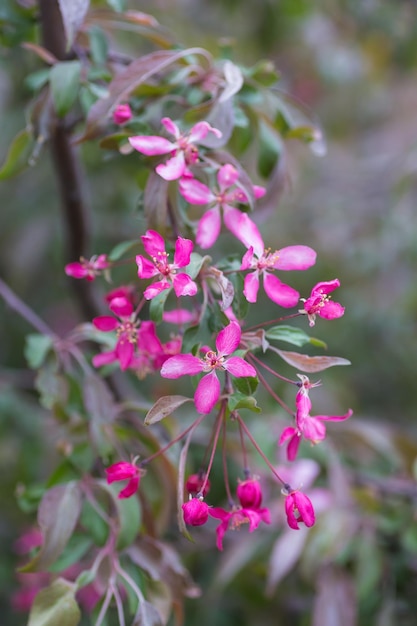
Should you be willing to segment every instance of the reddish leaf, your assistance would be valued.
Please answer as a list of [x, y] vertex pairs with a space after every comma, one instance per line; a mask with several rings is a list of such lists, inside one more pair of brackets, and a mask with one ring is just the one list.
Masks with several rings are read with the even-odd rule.
[[67, 49], [70, 49], [74, 41], [75, 37], [83, 22], [89, 7], [90, 0], [58, 0], [67, 41]]
[[171, 396], [166, 396], [159, 398], [152, 408], [148, 412], [144, 421], [146, 425], [155, 424], [171, 414], [173, 411], [187, 402], [193, 402], [192, 398], [185, 397], [180, 395], [173, 395]]
[[309, 529], [301, 525], [299, 531], [295, 532], [291, 529], [284, 530], [275, 543], [273, 547], [269, 564], [269, 568], [266, 592], [268, 596], [272, 596], [278, 584], [294, 567], [301, 555], [309, 533]]
[[318, 372], [334, 366], [345, 365], [351, 365], [350, 361], [341, 357], [325, 356], [311, 356], [294, 352], [280, 350], [270, 345], [269, 349], [275, 352], [286, 362], [293, 367], [303, 372], [312, 373]]
[[39, 45], [29, 42], [23, 42], [21, 46], [25, 49], [35, 53], [38, 57], [50, 65], [53, 65], [59, 61], [50, 51]]
[[220, 270], [213, 266], [211, 266], [206, 270], [205, 275], [210, 278], [214, 280], [221, 293], [222, 298], [221, 309], [224, 311], [231, 306], [234, 298], [234, 288], [231, 282]]
[[114, 107], [127, 98], [132, 91], [155, 74], [164, 70], [172, 64], [190, 55], [202, 55], [211, 65], [211, 56], [204, 50], [200, 48], [191, 48], [184, 50], [164, 50], [150, 53], [139, 58], [132, 62], [125, 70], [115, 77], [108, 87], [109, 96], [98, 100], [91, 108], [88, 115], [85, 133], [78, 140], [79, 142], [96, 137], [100, 132], [100, 125], [109, 118]]

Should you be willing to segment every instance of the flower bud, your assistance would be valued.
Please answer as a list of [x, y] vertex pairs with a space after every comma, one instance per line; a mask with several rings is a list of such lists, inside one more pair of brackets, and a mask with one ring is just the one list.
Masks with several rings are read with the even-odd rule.
[[[204, 483], [205, 479], [205, 474], [191, 474], [187, 479], [186, 484], [186, 488], [189, 494], [194, 495], [200, 493]], [[210, 489], [210, 482], [208, 479], [207, 481], [202, 494], [205, 498]]]
[[237, 495], [240, 502], [243, 508], [255, 509], [259, 508], [262, 502], [262, 491], [261, 486], [258, 480], [252, 478], [244, 481], [240, 482], [237, 487]]
[[197, 498], [193, 498], [182, 505], [184, 520], [186, 524], [194, 526], [198, 526], [202, 525], [206, 523], [208, 519], [208, 512], [209, 508], [207, 504], [203, 501]]
[[113, 121], [119, 125], [123, 124], [128, 121], [132, 118], [132, 112], [129, 104], [121, 104], [116, 107], [113, 113]]

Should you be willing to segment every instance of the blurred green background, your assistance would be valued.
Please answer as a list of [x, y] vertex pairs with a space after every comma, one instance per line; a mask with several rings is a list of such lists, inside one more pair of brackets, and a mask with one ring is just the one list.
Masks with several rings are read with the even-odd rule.
[[[417, 18], [415, 2], [402, 0], [317, 0], [155, 0], [151, 2], [130, 2], [128, 7], [152, 13], [187, 45], [200, 45], [214, 51], [229, 47], [232, 60], [253, 65], [260, 58], [272, 58], [282, 76], [278, 89], [290, 94], [323, 129], [328, 152], [321, 157], [296, 142], [288, 145], [288, 182], [276, 214], [258, 218], [268, 243], [280, 247], [294, 243], [310, 245], [318, 251], [318, 264], [297, 285], [306, 292], [316, 281], [340, 278], [342, 285], [338, 298], [346, 307], [346, 317], [328, 324], [318, 322], [313, 333], [326, 341], [330, 353], [350, 359], [353, 366], [326, 371], [320, 397], [321, 404], [342, 413], [351, 405], [357, 426], [349, 424], [336, 441], [341, 450], [358, 429], [370, 428], [359, 463], [379, 471], [383, 481], [393, 475], [415, 482], [417, 449], [415, 394], [417, 374], [416, 289], [417, 245]], [[64, 228], [50, 156], [44, 148], [37, 164], [13, 179], [0, 183], [0, 275], [57, 333], [64, 333], [82, 319], [63, 269], [66, 261]], [[33, 520], [33, 513], [24, 514], [15, 503], [16, 484], [36, 482], [46, 477], [53, 461], [43, 451], [60, 437], [58, 432], [51, 443], [47, 414], [39, 407], [23, 354], [25, 334], [33, 330], [0, 302], [0, 396], [1, 542], [6, 549], [0, 565], [1, 622], [4, 626], [25, 624], [25, 618], [9, 612], [9, 597], [15, 586], [13, 541]], [[263, 579], [269, 547], [265, 543], [257, 559], [221, 590], [213, 590], [213, 579], [221, 570], [215, 552], [189, 555], [190, 566], [203, 589], [212, 586], [206, 598], [187, 603], [189, 625], [311, 624], [311, 581], [291, 575], [274, 597], [265, 600]], [[385, 517], [393, 523], [369, 558], [377, 560], [368, 598], [361, 596], [358, 624], [382, 626], [415, 624], [415, 583], [417, 570], [416, 489], [394, 503]], [[106, 158], [92, 146], [82, 148], [94, 246], [92, 252], [102, 252], [143, 227], [136, 209], [135, 160]], [[11, 139], [25, 124], [25, 108], [32, 92], [24, 77], [38, 65], [31, 54], [17, 46], [0, 52], [0, 113], [2, 124], [0, 155], [3, 160]], [[374, 439], [396, 451], [376, 463], [368, 441]], [[383, 588], [391, 603], [387, 603], [377, 588]], [[340, 561], [350, 572], [350, 560]], [[137, 43], [130, 38], [128, 44], [133, 49]]]

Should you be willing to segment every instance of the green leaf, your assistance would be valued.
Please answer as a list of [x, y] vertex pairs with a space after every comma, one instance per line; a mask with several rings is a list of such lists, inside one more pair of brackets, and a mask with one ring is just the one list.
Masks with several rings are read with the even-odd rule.
[[115, 11], [120, 13], [126, 10], [127, 2], [127, 0], [107, 0], [107, 4]]
[[100, 480], [100, 485], [111, 497], [116, 508], [119, 522], [118, 527], [118, 534], [116, 546], [118, 550], [122, 550], [131, 545], [135, 540], [139, 532], [141, 523], [141, 508], [138, 498], [134, 496], [127, 498], [119, 498], [118, 495], [120, 491], [120, 485], [114, 483], [110, 485]]
[[284, 341], [291, 344], [301, 347], [306, 344], [310, 343], [316, 346], [326, 347], [325, 343], [318, 339], [312, 338], [299, 328], [284, 325], [280, 325], [271, 328], [265, 332], [267, 339]]
[[100, 65], [104, 65], [107, 60], [108, 48], [108, 44], [106, 36], [104, 32], [101, 28], [97, 26], [93, 26], [89, 32], [90, 48], [92, 58], [95, 64]]
[[151, 300], [149, 309], [150, 313], [150, 319], [156, 323], [159, 324], [162, 320], [165, 304], [171, 289], [166, 289]]
[[70, 539], [63, 553], [52, 566], [48, 569], [52, 572], [60, 572], [65, 570], [82, 559], [82, 558], [92, 546], [92, 542], [89, 536], [79, 534], [75, 534]]
[[243, 394], [239, 392], [235, 392], [232, 396], [229, 397], [228, 404], [230, 411], [245, 408], [257, 413], [261, 413], [261, 408], [257, 404], [256, 399], [252, 396], [248, 396]]
[[77, 482], [70, 482], [63, 485], [59, 485], [47, 490], [42, 497], [38, 512], [38, 521], [43, 537], [43, 542], [39, 552], [29, 563], [20, 569], [21, 572], [31, 572], [44, 570], [54, 563], [64, 550], [76, 526], [81, 509], [81, 491]]
[[53, 346], [51, 337], [39, 334], [30, 334], [26, 336], [26, 344], [24, 350], [24, 354], [30, 368], [33, 369], [38, 369], [43, 363], [49, 350]]
[[192, 326], [188, 327], [183, 336], [182, 345], [182, 349], [183, 353], [191, 352], [196, 345], [198, 346], [199, 342], [198, 340], [202, 333], [202, 329], [201, 325]]
[[50, 79], [51, 93], [56, 113], [60, 117], [64, 117], [71, 107], [77, 97], [80, 79], [81, 65], [80, 61], [65, 61], [56, 64], [50, 71]]
[[144, 423], [147, 425], [155, 424], [171, 414], [175, 410], [187, 402], [192, 402], [192, 399], [181, 395], [173, 395], [171, 396], [166, 396], [159, 398], [152, 408], [148, 412], [145, 418]]
[[202, 256], [197, 253], [192, 252], [190, 258], [190, 263], [183, 269], [192, 279], [196, 278], [200, 271], [202, 266], [207, 260], [211, 262], [211, 257], [207, 255]]
[[101, 457], [107, 458], [112, 451], [112, 446], [107, 437], [106, 431], [109, 426], [114, 420], [117, 413], [117, 409], [112, 396], [106, 383], [98, 376], [94, 374], [90, 374], [85, 379], [83, 389], [84, 404], [90, 420], [90, 429], [91, 441], [97, 449]]
[[48, 362], [39, 371], [35, 381], [36, 388], [40, 394], [40, 403], [46, 408], [50, 410], [56, 407], [62, 407], [67, 403], [68, 397], [68, 382], [66, 378], [56, 372], [56, 363]]
[[109, 253], [108, 258], [110, 261], [114, 261], [118, 260], [129, 250], [136, 245], [138, 245], [138, 239], [134, 240], [126, 241], [121, 242], [114, 247]]
[[85, 501], [80, 518], [80, 522], [82, 526], [87, 532], [97, 546], [103, 546], [107, 540], [109, 531], [108, 526], [102, 517], [97, 512], [89, 502]]
[[239, 378], [235, 377], [233, 380], [233, 385], [239, 392], [245, 396], [251, 396], [255, 392], [258, 385], [258, 379], [255, 377], [243, 377]]
[[17, 174], [28, 166], [31, 154], [35, 145], [35, 141], [31, 128], [26, 128], [18, 133], [13, 140], [6, 157], [6, 159], [0, 170], [0, 180], [6, 180]]
[[75, 599], [76, 585], [59, 577], [48, 587], [42, 590], [37, 594], [30, 612], [28, 626], [68, 626], [77, 626], [81, 618], [81, 612]]

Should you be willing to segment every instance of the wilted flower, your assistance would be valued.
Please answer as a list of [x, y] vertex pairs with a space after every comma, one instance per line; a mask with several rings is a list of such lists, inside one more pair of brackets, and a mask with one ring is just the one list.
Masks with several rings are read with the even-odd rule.
[[288, 525], [293, 529], [299, 530], [299, 522], [303, 522], [308, 527], [314, 526], [315, 520], [315, 514], [313, 506], [309, 498], [303, 493], [293, 489], [286, 497], [285, 504], [285, 510], [286, 512]]

